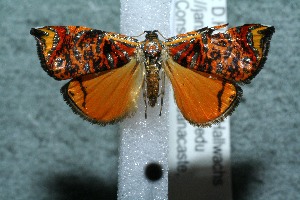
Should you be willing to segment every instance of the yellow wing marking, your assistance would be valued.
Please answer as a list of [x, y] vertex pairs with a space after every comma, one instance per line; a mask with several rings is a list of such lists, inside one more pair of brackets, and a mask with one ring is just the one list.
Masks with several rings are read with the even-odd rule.
[[253, 36], [253, 47], [258, 51], [260, 58], [263, 56], [262, 47], [263, 49], [262, 42], [262, 38], [266, 36], [265, 35], [260, 33], [259, 32], [264, 30], [268, 28], [269, 27], [262, 26], [262, 27], [254, 29], [255, 30], [251, 30], [251, 32]]

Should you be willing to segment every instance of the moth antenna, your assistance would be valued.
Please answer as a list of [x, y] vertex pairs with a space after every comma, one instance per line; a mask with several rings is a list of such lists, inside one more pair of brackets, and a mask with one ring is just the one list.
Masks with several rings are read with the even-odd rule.
[[131, 36], [129, 37], [134, 37], [135, 38], [139, 37], [145, 34], [147, 32], [145, 31], [140, 34], [135, 36]]
[[164, 35], [157, 30], [154, 31], [157, 32], [162, 38], [166, 40], [167, 38], [163, 36]]

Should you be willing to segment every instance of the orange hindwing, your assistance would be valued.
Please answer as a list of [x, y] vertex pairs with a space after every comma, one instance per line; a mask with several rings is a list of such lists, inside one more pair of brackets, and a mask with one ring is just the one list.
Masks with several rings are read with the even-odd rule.
[[73, 79], [61, 89], [66, 101], [76, 113], [91, 122], [105, 125], [119, 121], [128, 116], [132, 116], [137, 108], [137, 101], [142, 87], [145, 104], [154, 107], [159, 97], [163, 103], [165, 72], [170, 80], [173, 87], [176, 102], [183, 115], [191, 124], [204, 127], [222, 121], [226, 116], [230, 115], [238, 104], [242, 94], [239, 83], [249, 83], [262, 68], [266, 60], [272, 35], [275, 31], [274, 27], [257, 24], [249, 24], [228, 29], [225, 33], [213, 33], [217, 30], [227, 26], [226, 24], [209, 28], [205, 28], [172, 37], [163, 41], [158, 38], [158, 31], [145, 31], [145, 41], [139, 41], [134, 37], [77, 26], [48, 26], [31, 30], [31, 34], [36, 37], [39, 57], [43, 68], [48, 74], [56, 79]]

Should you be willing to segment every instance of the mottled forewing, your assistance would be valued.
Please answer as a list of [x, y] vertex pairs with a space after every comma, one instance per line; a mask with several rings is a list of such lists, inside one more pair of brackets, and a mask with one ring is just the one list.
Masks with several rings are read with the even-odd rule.
[[215, 75], [228, 80], [247, 83], [260, 71], [266, 59], [272, 34], [274, 33], [275, 28], [258, 24], [249, 24], [229, 29], [229, 30], [224, 33], [219, 33], [213, 34], [218, 27], [208, 28], [204, 28], [197, 31], [189, 32], [185, 34], [181, 34], [166, 40], [165, 44], [168, 49], [169, 53], [173, 60], [182, 66], [188, 68], [206, 73]]
[[123, 35], [84, 27], [72, 26], [48, 26], [46, 27], [31, 30], [31, 34], [34, 35], [37, 40], [38, 52], [43, 68], [47, 71], [49, 75], [57, 79], [68, 79], [92, 73], [96, 73], [121, 67], [127, 64], [135, 53], [135, 50], [139, 42], [134, 38]]

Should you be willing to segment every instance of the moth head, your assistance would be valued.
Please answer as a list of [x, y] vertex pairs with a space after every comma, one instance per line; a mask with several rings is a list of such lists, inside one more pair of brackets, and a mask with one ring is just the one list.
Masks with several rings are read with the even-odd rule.
[[152, 30], [154, 31], [144, 31], [145, 34], [146, 32], [145, 38], [149, 40], [158, 39], [158, 35], [157, 32], [159, 31], [155, 30]]

